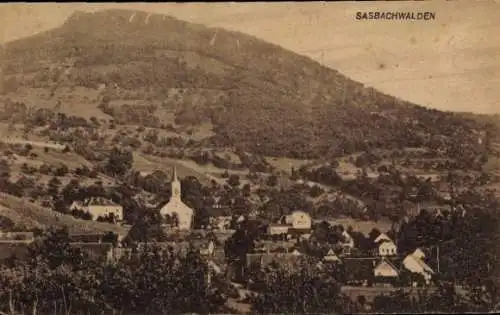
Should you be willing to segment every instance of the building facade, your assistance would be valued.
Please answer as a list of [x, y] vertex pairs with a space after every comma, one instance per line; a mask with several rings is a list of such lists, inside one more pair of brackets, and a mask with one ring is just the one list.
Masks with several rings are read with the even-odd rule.
[[109, 200], [102, 198], [93, 198], [88, 199], [83, 202], [74, 201], [70, 207], [70, 210], [81, 210], [87, 212], [91, 214], [93, 220], [97, 220], [99, 217], [103, 218], [113, 216], [116, 221], [123, 221], [123, 207]]
[[178, 180], [175, 167], [174, 166], [173, 171], [171, 185], [171, 197], [168, 203], [163, 206], [160, 210], [160, 214], [164, 217], [168, 216], [171, 218], [175, 218], [176, 225], [178, 229], [183, 230], [188, 230], [192, 229], [194, 212], [192, 209], [182, 202], [181, 197], [181, 185], [179, 180]]

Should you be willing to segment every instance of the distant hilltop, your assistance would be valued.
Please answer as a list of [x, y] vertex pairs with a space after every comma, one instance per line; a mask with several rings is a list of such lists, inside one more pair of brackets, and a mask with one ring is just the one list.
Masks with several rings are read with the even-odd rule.
[[64, 150], [66, 146], [66, 145], [61, 144], [54, 141], [36, 141], [26, 140], [21, 138], [5, 136], [0, 138], [0, 142], [2, 142], [12, 144], [20, 144], [24, 145], [29, 144], [33, 146], [34, 147], [45, 147], [58, 150]]

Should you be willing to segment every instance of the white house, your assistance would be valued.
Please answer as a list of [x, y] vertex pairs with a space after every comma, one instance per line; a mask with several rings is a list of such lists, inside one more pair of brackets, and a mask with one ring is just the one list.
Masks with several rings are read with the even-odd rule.
[[394, 242], [386, 240], [383, 240], [377, 244], [376, 250], [376, 254], [380, 256], [392, 256], [397, 255], [397, 248]]
[[285, 217], [285, 223], [291, 225], [292, 228], [297, 229], [310, 229], [312, 225], [312, 221], [310, 215], [305, 212], [301, 211], [295, 211], [290, 214], [286, 216]]
[[343, 241], [342, 246], [347, 247], [351, 249], [352, 249], [355, 247], [354, 240], [350, 234], [346, 231], [344, 230], [342, 233], [343, 239], [344, 237], [344, 243]]
[[384, 233], [382, 233], [378, 235], [376, 239], [375, 237], [374, 243], [378, 243], [384, 240], [389, 241], [393, 242], [392, 241], [391, 238], [390, 238]]
[[267, 228], [267, 233], [270, 235], [276, 235], [287, 234], [290, 227], [289, 225], [279, 224], [269, 224]]
[[419, 248], [418, 248], [411, 254], [415, 257], [421, 260], [423, 260], [425, 257], [426, 256], [424, 252]]
[[77, 210], [85, 211], [91, 214], [93, 220], [97, 220], [97, 218], [101, 217], [103, 218], [110, 215], [114, 215], [116, 221], [123, 221], [123, 207], [111, 201], [104, 198], [99, 198], [93, 197], [88, 199], [83, 202], [74, 201], [70, 207], [70, 210]]
[[200, 249], [200, 254], [205, 256], [209, 256], [213, 255], [215, 247], [215, 245], [214, 241], [211, 240], [207, 245], [203, 246]]
[[431, 279], [434, 272], [431, 267], [428, 266], [424, 261], [425, 255], [420, 249], [416, 249], [413, 253], [407, 255], [403, 261], [403, 266], [408, 270], [414, 273], [421, 274], [424, 278], [427, 283], [429, 283]]
[[340, 260], [340, 259], [335, 253], [332, 249], [330, 249], [327, 254], [323, 257], [323, 260], [329, 262], [339, 262]]
[[394, 278], [399, 276], [399, 273], [396, 267], [390, 262], [386, 260], [382, 260], [374, 269], [374, 276], [379, 277], [390, 277]]
[[160, 214], [163, 216], [177, 217], [177, 227], [181, 230], [188, 230], [192, 228], [193, 219], [194, 211], [189, 207], [182, 202], [181, 197], [181, 185], [177, 178], [175, 166], [174, 165], [171, 186], [171, 197], [168, 203], [160, 209]]

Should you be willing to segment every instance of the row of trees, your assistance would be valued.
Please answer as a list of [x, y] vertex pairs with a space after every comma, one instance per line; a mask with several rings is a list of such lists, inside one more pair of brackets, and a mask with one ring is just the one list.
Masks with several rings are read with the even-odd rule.
[[154, 247], [132, 258], [124, 258], [113, 265], [101, 260], [91, 260], [81, 251], [72, 247], [66, 230], [54, 230], [49, 233], [42, 243], [38, 243], [30, 248], [30, 254], [27, 261], [11, 261], [10, 266], [3, 267], [0, 276], [0, 308], [1, 312], [40, 314], [115, 314], [119, 312], [123, 314], [159, 314], [192, 312], [199, 313], [217, 312], [221, 310], [225, 301], [223, 294], [215, 285], [207, 282], [208, 265], [193, 251], [186, 256], [179, 257], [173, 253]]

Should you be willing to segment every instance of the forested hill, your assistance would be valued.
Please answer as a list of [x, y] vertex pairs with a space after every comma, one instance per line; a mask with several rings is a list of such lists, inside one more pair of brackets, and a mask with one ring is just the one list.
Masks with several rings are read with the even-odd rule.
[[[26, 87], [48, 89], [52, 95], [64, 87], [83, 87], [101, 92], [94, 105], [115, 118], [119, 123], [161, 125], [170, 122], [159, 113], [172, 111], [176, 124], [197, 126], [210, 121], [213, 125], [215, 134], [206, 145], [236, 146], [244, 150], [266, 155], [313, 158], [323, 156], [344, 154], [369, 148], [428, 147], [439, 147], [452, 152], [476, 148], [479, 132], [484, 130], [486, 125], [457, 115], [424, 108], [395, 98], [366, 87], [308, 58], [245, 34], [207, 27], [178, 20], [171, 17], [143, 12], [123, 10], [108, 10], [92, 13], [75, 12], [61, 27], [27, 38], [6, 44], [4, 55], [5, 93], [16, 91], [22, 94]], [[141, 122], [120, 112], [120, 105], [133, 100], [149, 101], [148, 109], [149, 116]]]

